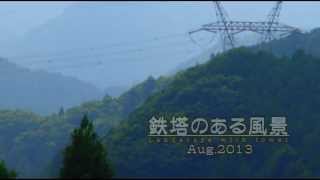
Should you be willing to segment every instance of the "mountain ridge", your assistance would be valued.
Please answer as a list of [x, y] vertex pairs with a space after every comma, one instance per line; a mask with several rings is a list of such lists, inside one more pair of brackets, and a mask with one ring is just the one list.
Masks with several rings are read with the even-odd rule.
[[61, 106], [67, 108], [88, 100], [99, 98], [103, 95], [95, 86], [89, 83], [81, 81], [73, 77], [69, 77], [56, 73], [49, 73], [42, 70], [31, 70], [12, 63], [2, 58], [0, 61], [0, 82], [2, 85], [0, 95], [1, 100], [0, 107], [8, 109], [13, 108], [28, 110], [42, 114], [47, 114], [57, 112]]

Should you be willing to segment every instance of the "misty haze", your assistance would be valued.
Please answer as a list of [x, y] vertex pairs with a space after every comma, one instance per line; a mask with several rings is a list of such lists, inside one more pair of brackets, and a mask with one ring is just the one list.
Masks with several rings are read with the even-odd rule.
[[[232, 1], [220, 2], [204, 1], [102, 2], [43, 2], [0, 2], [0, 43], [0, 153], [0, 167], [7, 168], [6, 172], [0, 172], [1, 177], [185, 177], [320, 177], [319, 156], [315, 150], [320, 148], [318, 140], [320, 136], [319, 123], [320, 87], [320, 20], [320, 2]], [[186, 115], [193, 117], [227, 118], [231, 117], [286, 116], [291, 135], [287, 144], [275, 145], [257, 145], [255, 154], [247, 157], [236, 156], [207, 159], [186, 156], [179, 146], [147, 143], [145, 127], [151, 117], [161, 114], [171, 117]], [[96, 169], [85, 165], [88, 151], [96, 152], [93, 162], [104, 166]], [[77, 143], [76, 138], [87, 137], [98, 145]], [[84, 132], [92, 132], [91, 136]]]

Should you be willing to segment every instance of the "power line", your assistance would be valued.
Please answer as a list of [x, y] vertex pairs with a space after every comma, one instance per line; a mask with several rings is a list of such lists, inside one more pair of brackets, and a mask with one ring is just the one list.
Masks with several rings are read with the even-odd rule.
[[[61, 70], [64, 69], [77, 68], [85, 66], [88, 67], [88, 66], [92, 67], [92, 65], [95, 66], [100, 66], [105, 64], [106, 62], [103, 60], [90, 60], [92, 61], [78, 62], [75, 64], [63, 64], [59, 66], [50, 67], [49, 69], [57, 69]], [[176, 50], [171, 52], [171, 53], [166, 52], [166, 55], [171, 57], [170, 58], [179, 56], [183, 57], [187, 56], [191, 54], [192, 50], [188, 49], [179, 49], [181, 50]], [[109, 55], [107, 54], [101, 54], [98, 56], [91, 56], [92, 59], [95, 59], [105, 57]], [[144, 58], [153, 57], [156, 55], [154, 54], [150, 54], [147, 56], [139, 57], [135, 57], [135, 59], [140, 59]], [[184, 52], [184, 54], [178, 53], [181, 52], [179, 51]], [[127, 57], [123, 57], [127, 59], [129, 58]], [[113, 61], [116, 58], [112, 58]], [[128, 57], [132, 59], [134, 58], [130, 57]]]
[[38, 58], [34, 60], [29, 61], [31, 60], [25, 61], [30, 65], [40, 63], [50, 63], [64, 61], [69, 58], [69, 59], [73, 59], [77, 58], [77, 60], [82, 59], [98, 57], [104, 56], [108, 56], [114, 59], [114, 57], [120, 57], [124, 55], [126, 56], [125, 58], [131, 55], [134, 54], [146, 52], [150, 52], [150, 50], [155, 49], [162, 49], [162, 47], [167, 47], [172, 45], [180, 45], [178, 46], [176, 47], [183, 47], [181, 45], [185, 45], [187, 40], [187, 39], [181, 42], [180, 41], [163, 44], [162, 44], [155, 46], [144, 47], [136, 48], [129, 49], [110, 52], [94, 53], [93, 54], [91, 53], [82, 54], [71, 56], [48, 56], [44, 58]]
[[54, 55], [57, 56], [62, 56], [66, 54], [69, 54], [73, 52], [77, 52], [82, 51], [80, 52], [87, 51], [100, 50], [104, 49], [124, 46], [129, 45], [141, 44], [153, 42], [158, 42], [163, 40], [177, 38], [181, 37], [186, 36], [189, 34], [187, 33], [176, 33], [172, 34], [161, 36], [151, 38], [147, 39], [131, 41], [124, 42], [120, 42], [109, 44], [103, 44], [97, 47], [92, 48], [88, 47], [80, 48], [74, 48], [57, 52], [50, 52], [43, 54], [42, 55], [38, 53], [29, 55], [17, 56], [10, 56], [6, 58], [15, 59], [26, 59], [46, 57]]
[[[105, 65], [105, 62], [101, 61], [94, 61], [84, 64], [68, 65], [56, 66], [52, 68], [53, 67], [48, 68], [48, 70], [57, 70], [59, 71], [67, 69], [75, 69], [85, 67], [96, 67], [100, 66]], [[171, 57], [184, 57], [187, 55], [183, 54], [174, 54], [176, 55], [171, 55]]]

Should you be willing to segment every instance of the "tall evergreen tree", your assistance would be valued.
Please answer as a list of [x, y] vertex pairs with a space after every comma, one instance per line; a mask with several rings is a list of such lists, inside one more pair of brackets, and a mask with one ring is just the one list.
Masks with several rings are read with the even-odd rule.
[[63, 116], [65, 112], [63, 107], [61, 107], [59, 111], [59, 116]]
[[72, 144], [65, 148], [64, 155], [63, 166], [60, 172], [60, 176], [63, 178], [111, 178], [113, 175], [113, 171], [109, 161], [107, 159], [107, 153], [105, 148], [94, 131], [93, 124], [88, 119], [86, 114], [81, 121], [80, 128], [75, 129], [72, 134]]
[[0, 161], [0, 176], [1, 180], [3, 178], [15, 178], [17, 175], [15, 171], [9, 170], [6, 168], [5, 163], [4, 161]]

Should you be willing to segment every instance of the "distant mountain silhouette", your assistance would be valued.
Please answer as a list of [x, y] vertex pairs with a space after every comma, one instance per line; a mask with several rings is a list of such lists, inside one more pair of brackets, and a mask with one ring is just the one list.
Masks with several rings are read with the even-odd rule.
[[[187, 32], [199, 25], [199, 16], [206, 18], [205, 22], [213, 18], [205, 16], [206, 12], [212, 12], [212, 6], [206, 3], [200, 4], [193, 2], [180, 3], [176, 2], [167, 3], [159, 2], [93, 2], [76, 3], [66, 8], [62, 14], [31, 30], [22, 38], [1, 50], [4, 55], [10, 56], [9, 60], [28, 67], [44, 68], [44, 70], [60, 72], [64, 74], [73, 76], [92, 83], [99, 88], [104, 89], [117, 86], [129, 86], [134, 83], [142, 81], [151, 75], [157, 77], [166, 73], [180, 63], [186, 60], [194, 52], [200, 51], [189, 39]], [[193, 12], [197, 12], [197, 17], [194, 16]], [[185, 19], [193, 20], [186, 22]]]
[[85, 101], [96, 99], [102, 97], [102, 92], [94, 86], [89, 83], [84, 82], [74, 78], [64, 76], [59, 74], [49, 73], [42, 71], [35, 71], [24, 68], [12, 63], [11, 63], [4, 59], [0, 59], [0, 82], [1, 86], [0, 95], [0, 109], [21, 109], [31, 111], [42, 114], [47, 114], [55, 112], [58, 112], [59, 108], [62, 107], [66, 108], [77, 105]]

